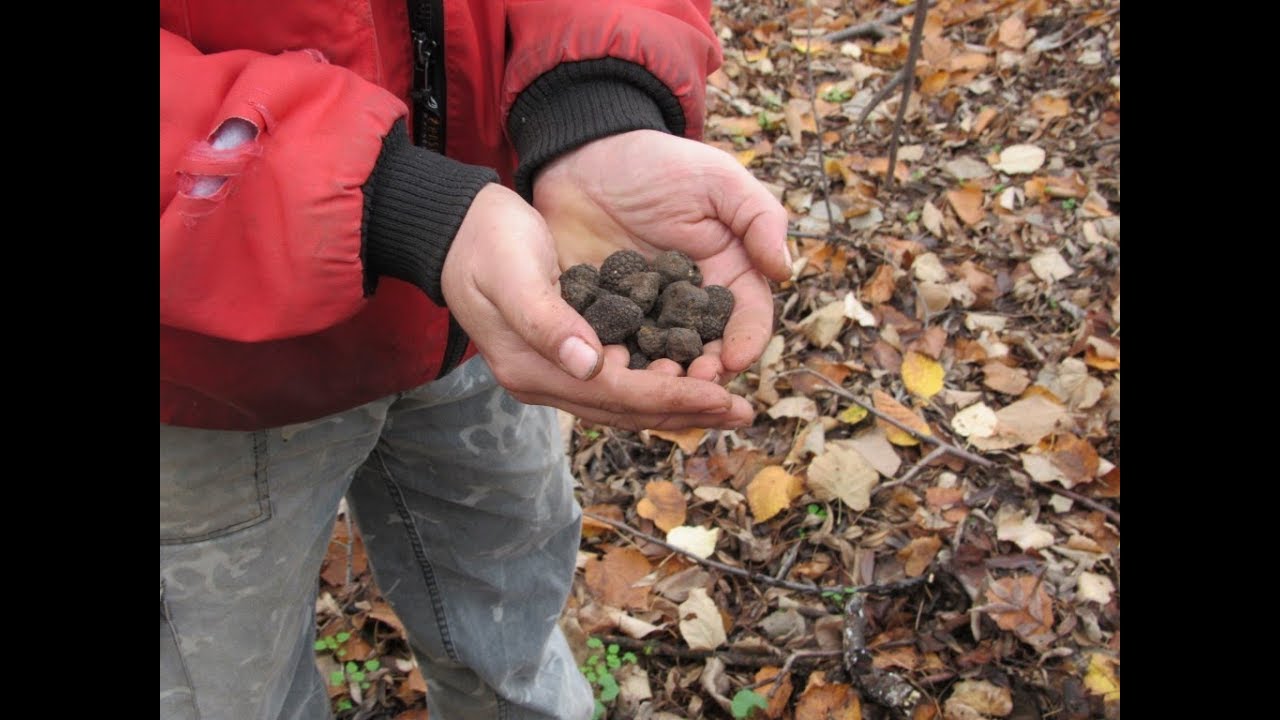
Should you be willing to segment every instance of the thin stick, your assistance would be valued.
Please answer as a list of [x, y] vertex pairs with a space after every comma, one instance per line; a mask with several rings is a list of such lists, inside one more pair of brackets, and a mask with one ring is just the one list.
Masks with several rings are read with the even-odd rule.
[[914, 69], [919, 56], [928, 4], [927, 0], [916, 0], [915, 7], [916, 12], [910, 38], [908, 58], [903, 69], [903, 90], [900, 104], [891, 135], [886, 182], [886, 191], [893, 188], [899, 136], [914, 83]]
[[625, 636], [606, 635], [600, 638], [605, 645], [615, 644], [624, 649], [638, 651], [653, 655], [693, 660], [702, 660], [713, 656], [719, 658], [729, 665], [763, 667], [782, 660], [781, 655], [747, 653], [731, 651], [697, 650], [682, 648], [662, 642], [638, 640]]
[[994, 467], [994, 463], [987, 459], [952, 445], [932, 435], [926, 435], [882, 413], [871, 405], [864, 402], [848, 391], [820, 373], [809, 368], [803, 367], [777, 374], [781, 377], [801, 372], [811, 374], [824, 382], [832, 392], [862, 407], [874, 416], [891, 424], [921, 440], [943, 448], [948, 452], [975, 464], [985, 467]]
[[[826, 41], [834, 42], [870, 34], [887, 33], [883, 26], [899, 20], [912, 12], [913, 8], [909, 6], [894, 10], [875, 20], [851, 26], [831, 33], [821, 38]], [[929, 5], [935, 4], [937, 0], [929, 0]]]
[[772, 698], [781, 685], [782, 680], [787, 676], [796, 661], [812, 658], [833, 657], [841, 655], [844, 650], [798, 650], [790, 654], [777, 674], [757, 681], [744, 687], [747, 689], [753, 689], [771, 683], [775, 686], [767, 693], [767, 697]]
[[838, 593], [846, 593], [851, 591], [881, 594], [898, 590], [922, 582], [922, 578], [912, 578], [882, 585], [868, 585], [857, 587], [846, 585], [824, 587], [811, 584], [805, 584], [774, 578], [762, 573], [750, 571], [698, 556], [663, 540], [632, 527], [622, 522], [584, 510], [583, 516], [618, 529], [687, 557], [699, 563], [726, 573], [753, 580], [760, 583], [784, 588], [800, 592], [820, 595], [825, 592]]
[[827, 213], [828, 227], [828, 237], [834, 229], [836, 221], [830, 200], [830, 184], [825, 169], [824, 152], [821, 123], [816, 104], [816, 88], [811, 67], [813, 50], [812, 46], [813, 42], [812, 38], [813, 22], [811, 0], [806, 0], [806, 7], [810, 35], [807, 39], [805, 58], [805, 65], [808, 82], [808, 87], [811, 103], [811, 109], [814, 119], [818, 153], [818, 170], [823, 193], [823, 198]]
[[1098, 501], [1068, 489], [1061, 487], [1045, 487], [1051, 493], [1062, 495], [1101, 512], [1118, 525], [1121, 525], [1120, 513]]
[[947, 448], [938, 446], [920, 460], [902, 477], [880, 485], [875, 488], [874, 492], [878, 492], [885, 489], [905, 484], [911, 480], [930, 463], [948, 452]]
[[880, 103], [884, 101], [905, 77], [904, 72], [899, 71], [876, 93], [860, 113], [857, 121], [855, 125], [855, 130], [860, 130], [869, 116]]

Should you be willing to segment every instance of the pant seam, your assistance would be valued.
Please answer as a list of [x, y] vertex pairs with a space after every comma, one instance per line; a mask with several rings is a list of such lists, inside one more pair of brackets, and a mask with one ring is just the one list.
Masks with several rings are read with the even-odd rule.
[[179, 635], [167, 604], [164, 600], [164, 580], [160, 578], [161, 594], [160, 607], [167, 627], [173, 639], [175, 653], [187, 686], [191, 691], [190, 701], [195, 714], [195, 720], [200, 720], [202, 715], [195, 697], [196, 691], [191, 674], [181, 649]]

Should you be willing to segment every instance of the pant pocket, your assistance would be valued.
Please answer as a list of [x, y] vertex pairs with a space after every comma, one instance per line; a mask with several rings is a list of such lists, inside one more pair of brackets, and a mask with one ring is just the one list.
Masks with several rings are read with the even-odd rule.
[[161, 425], [160, 518], [160, 545], [209, 540], [265, 522], [272, 514], [268, 489], [266, 432], [236, 433], [195, 430]]
[[194, 692], [178, 646], [176, 633], [169, 613], [165, 603], [163, 579], [160, 584], [160, 720], [196, 720], [198, 716], [194, 700]]

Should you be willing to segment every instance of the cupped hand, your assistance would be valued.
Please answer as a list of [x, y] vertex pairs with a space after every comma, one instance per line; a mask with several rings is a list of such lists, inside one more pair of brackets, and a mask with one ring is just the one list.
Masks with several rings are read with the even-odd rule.
[[486, 359], [499, 383], [522, 402], [558, 407], [591, 422], [629, 429], [704, 427], [734, 427], [749, 423], [753, 416], [750, 404], [711, 381], [666, 372], [630, 370], [625, 349], [611, 345], [607, 353], [589, 324], [559, 296], [557, 252], [543, 219], [514, 192], [492, 183], [478, 193], [462, 223], [443, 265], [442, 288], [448, 307]]
[[[705, 285], [723, 285], [733, 293], [736, 303], [721, 340], [706, 344], [703, 355], [690, 364], [687, 376], [724, 383], [759, 359], [772, 331], [773, 299], [766, 277], [781, 281], [789, 278], [791, 261], [786, 245], [787, 214], [774, 197], [730, 155], [702, 143], [656, 131], [642, 130], [615, 135], [588, 143], [546, 165], [534, 182], [534, 207], [541, 213], [553, 235], [561, 269], [583, 262], [599, 266], [605, 257], [619, 249], [636, 250], [650, 259], [664, 250], [680, 250], [694, 259], [702, 270]], [[671, 374], [674, 363], [657, 360], [658, 371]]]

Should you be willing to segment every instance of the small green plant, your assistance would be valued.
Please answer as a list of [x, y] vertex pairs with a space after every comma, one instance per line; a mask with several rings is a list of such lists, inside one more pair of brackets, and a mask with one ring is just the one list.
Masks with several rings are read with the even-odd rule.
[[827, 517], [827, 511], [821, 506], [815, 503], [809, 503], [806, 509], [808, 514], [821, 518]]
[[910, 176], [912, 181], [919, 181], [925, 176], [924, 170], [920, 169], [916, 169], [912, 171]]
[[584, 430], [583, 434], [586, 439], [593, 441], [601, 437], [601, 432], [598, 430], [593, 428], [593, 429]]
[[832, 87], [823, 94], [822, 99], [827, 102], [836, 103], [842, 103], [847, 101], [853, 97], [853, 93], [849, 90], [836, 87]]
[[740, 720], [751, 717], [755, 709], [765, 710], [768, 706], [766, 699], [761, 695], [750, 689], [742, 689], [737, 692], [731, 702], [731, 710], [733, 717]]
[[[372, 684], [367, 676], [380, 668], [382, 664], [376, 659], [370, 659], [360, 663], [349, 660], [338, 670], [332, 671], [327, 678], [328, 685], [334, 687], [345, 687], [349, 683], [355, 683], [363, 690], [371, 689]], [[314, 646], [315, 652], [329, 652], [340, 661], [348, 653], [344, 645], [351, 637], [350, 632], [340, 632], [316, 640]], [[354, 707], [351, 698], [345, 696], [338, 699], [334, 707], [336, 711], [350, 710]]]
[[1068, 212], [1072, 212], [1076, 209], [1077, 205], [1077, 201], [1073, 198], [1067, 198], [1062, 201], [1061, 206], [1064, 211]]
[[921, 210], [913, 210], [906, 215], [906, 220], [909, 222], [915, 222], [919, 220], [921, 216]]
[[1005, 183], [1001, 182], [992, 187], [989, 192], [993, 195], [998, 195], [1006, 187]]
[[[604, 650], [590, 656], [580, 669], [584, 676], [595, 688], [595, 710], [591, 719], [599, 720], [606, 711], [606, 704], [612, 702], [619, 694], [620, 688], [613, 673], [625, 663], [637, 664], [637, 656], [631, 651], [622, 653], [619, 644], [610, 644], [605, 648], [603, 641], [595, 637], [587, 639], [587, 647], [593, 650]], [[646, 646], [645, 655], [652, 653], [651, 647]]]

